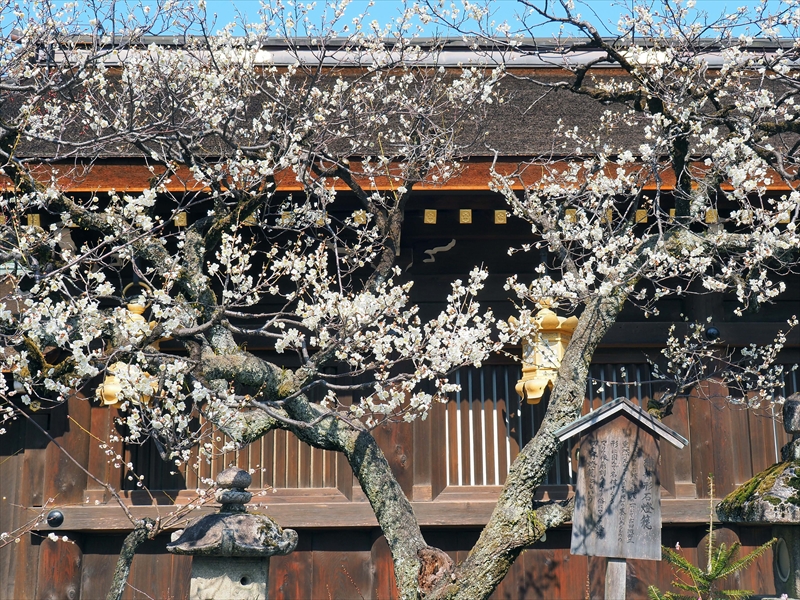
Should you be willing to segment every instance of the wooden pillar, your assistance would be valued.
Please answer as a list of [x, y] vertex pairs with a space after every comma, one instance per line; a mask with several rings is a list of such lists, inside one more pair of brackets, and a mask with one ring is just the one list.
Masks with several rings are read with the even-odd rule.
[[605, 600], [625, 600], [626, 596], [626, 585], [627, 563], [626, 559], [622, 558], [607, 558], [605, 589]]

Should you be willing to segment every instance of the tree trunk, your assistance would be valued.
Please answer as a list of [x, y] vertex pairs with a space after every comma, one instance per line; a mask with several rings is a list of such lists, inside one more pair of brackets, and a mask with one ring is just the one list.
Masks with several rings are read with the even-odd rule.
[[147, 540], [149, 535], [154, 529], [156, 524], [155, 521], [149, 518], [144, 518], [136, 523], [132, 532], [125, 538], [115, 569], [111, 587], [107, 596], [107, 600], [120, 600], [124, 591], [129, 575], [131, 566], [136, 550], [143, 542]]
[[403, 599], [486, 598], [492, 593], [523, 549], [538, 540], [547, 529], [570, 519], [572, 506], [553, 503], [534, 509], [532, 502], [533, 494], [546, 476], [560, 447], [554, 432], [579, 417], [583, 403], [589, 368], [595, 349], [616, 319], [628, 296], [618, 290], [609, 296], [594, 298], [588, 302], [565, 354], [541, 427], [531, 441], [524, 447], [511, 467], [505, 487], [488, 523], [467, 559], [455, 568], [444, 553], [426, 545], [411, 505], [397, 482], [383, 453], [368, 431], [332, 415], [319, 421], [322, 409], [301, 396], [287, 401], [282, 408], [289, 420], [280, 423], [268, 418], [258, 425], [254, 419], [248, 438], [259, 437], [274, 427], [286, 428], [310, 446], [344, 453], [374, 512], [392, 553], [398, 588]]
[[566, 510], [559, 510], [551, 505], [534, 510], [532, 502], [534, 492], [548, 473], [561, 444], [554, 435], [557, 430], [579, 417], [584, 399], [589, 368], [595, 349], [616, 319], [626, 300], [626, 294], [617, 292], [609, 296], [595, 298], [588, 303], [565, 354], [541, 427], [520, 453], [511, 467], [504, 489], [489, 521], [468, 557], [457, 567], [449, 581], [444, 581], [428, 597], [432, 599], [473, 599], [487, 598], [506, 575], [509, 569], [524, 547], [538, 540], [547, 528], [557, 525], [571, 518], [571, 506]]
[[359, 432], [351, 449], [345, 453], [353, 471], [371, 505], [392, 553], [396, 580], [401, 597], [409, 600], [418, 597], [418, 579], [420, 570], [421, 552], [427, 548], [411, 505], [397, 481], [385, 456], [372, 435], [367, 432]]
[[[421, 561], [420, 552], [427, 548], [411, 504], [397, 481], [385, 456], [374, 438], [368, 431], [331, 416], [312, 428], [298, 428], [288, 427], [298, 438], [311, 446], [336, 450], [345, 455], [372, 508], [389, 546], [393, 558], [398, 589], [402, 598], [411, 599], [419, 597], [418, 582]], [[295, 398], [284, 406], [293, 419], [308, 422], [319, 416], [314, 406], [301, 398]]]

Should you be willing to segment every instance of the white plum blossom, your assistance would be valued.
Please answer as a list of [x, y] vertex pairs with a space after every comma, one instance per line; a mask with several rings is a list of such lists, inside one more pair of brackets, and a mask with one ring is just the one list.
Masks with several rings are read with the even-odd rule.
[[[580, 414], [592, 353], [628, 305], [656, 317], [668, 298], [724, 293], [736, 316], [778, 300], [800, 268], [800, 172], [798, 107], [800, 44], [777, 40], [778, 33], [799, 39], [800, 13], [791, 1], [739, 38], [747, 16], [737, 13], [707, 26], [683, 3], [664, 13], [636, 3], [619, 19], [620, 36], [612, 41], [579, 16], [574, 2], [527, 3], [519, 26], [495, 23], [477, 3], [405, 3], [399, 17], [381, 24], [365, 14], [350, 19], [346, 1], [330, 4], [324, 24], [313, 24], [314, 4], [264, 2], [254, 22], [209, 33], [203, 5], [171, 0], [115, 23], [114, 36], [106, 35], [103, 3], [63, 6], [43, 0], [24, 13], [5, 3], [0, 51], [0, 176], [4, 185], [0, 203], [0, 367], [0, 435], [10, 421], [76, 398], [118, 408], [119, 437], [101, 441], [108, 460], [141, 488], [145, 485], [115, 445], [152, 442], [172, 470], [194, 469], [280, 428], [317, 448], [340, 452], [350, 461], [398, 562], [397, 583], [404, 598], [419, 595], [417, 551], [425, 545], [418, 524], [370, 431], [384, 422], [425, 419], [458, 388], [449, 376], [462, 367], [477, 367], [537, 332], [536, 309], [551, 305], [578, 318], [540, 428], [515, 461], [486, 532], [466, 560], [440, 580], [458, 586], [461, 597], [488, 597], [519, 552], [541, 536], [531, 503], [559, 445], [552, 433]], [[527, 78], [542, 99], [581, 97], [602, 107], [595, 122], [579, 127], [565, 117], [546, 137], [545, 152], [513, 166], [495, 160], [485, 194], [530, 227], [530, 236], [508, 252], [528, 252], [534, 267], [505, 279], [517, 319], [501, 323], [479, 300], [490, 273], [480, 266], [447, 284], [430, 315], [414, 302], [413, 272], [400, 268], [409, 201], [419, 191], [447, 183], [503, 142], [484, 135], [487, 111], [505, 108], [504, 77], [521, 59], [514, 81]], [[660, 358], [672, 387], [650, 409], [666, 415], [678, 395], [710, 374], [730, 384], [732, 401], [751, 406], [780, 402], [778, 383], [786, 368], [776, 364], [796, 319], [770, 344], [727, 352], [704, 336], [708, 324], [675, 325]], [[537, 23], [563, 24], [582, 38], [578, 54], [562, 36], [547, 51], [527, 42]], [[425, 23], [441, 23], [464, 36], [459, 61], [451, 61], [449, 42], [421, 37]], [[549, 503], [548, 527], [566, 522], [570, 509]], [[541, 79], [525, 66], [530, 60], [557, 68]], [[161, 27], [182, 32], [180, 43], [160, 43]]]

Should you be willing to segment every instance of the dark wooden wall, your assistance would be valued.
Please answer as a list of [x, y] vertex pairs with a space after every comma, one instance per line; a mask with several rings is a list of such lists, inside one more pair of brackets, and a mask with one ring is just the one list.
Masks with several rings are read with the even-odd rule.
[[[300, 528], [300, 546], [293, 556], [275, 559], [272, 568], [272, 598], [394, 598], [389, 552], [365, 500], [342, 458], [307, 449], [281, 434], [272, 435], [245, 451], [204, 466], [200, 476], [210, 476], [231, 462], [257, 469], [253, 488], [276, 485], [253, 502], [267, 502], [266, 510], [284, 526]], [[10, 531], [56, 507], [67, 517], [57, 532], [70, 541], [49, 541], [45, 525], [0, 550], [0, 598], [98, 598], [104, 596], [124, 533], [131, 525], [103, 490], [30, 422], [19, 418], [0, 439], [0, 531]], [[706, 388], [679, 402], [667, 423], [691, 441], [682, 452], [665, 446], [660, 467], [663, 484], [664, 543], [671, 545], [678, 541], [694, 561], [709, 512], [707, 475], [714, 472], [717, 499], [775, 461], [775, 448], [788, 438], [767, 414], [734, 408], [704, 397], [716, 392]], [[500, 487], [445, 484], [447, 470], [444, 428], [458, 425], [446, 413], [454, 408], [455, 401], [423, 422], [380, 427], [375, 433], [401, 483], [412, 500], [429, 542], [449, 552], [457, 560], [465, 556], [489, 515]], [[581, 598], [601, 593], [604, 568], [601, 560], [569, 555], [568, 528], [549, 533], [547, 541], [525, 551], [497, 592], [496, 598]], [[111, 430], [114, 411], [74, 396], [65, 407], [31, 416], [73, 457], [120, 488], [125, 488], [127, 469], [115, 468], [100, 446]], [[135, 560], [128, 598], [185, 598], [190, 560], [164, 553], [165, 537], [146, 544]], [[172, 474], [146, 449], [116, 446], [124, 461], [135, 458], [151, 483], [171, 485], [187, 480], [183, 490], [171, 488], [155, 494], [159, 507], [141, 492], [131, 490], [124, 494], [136, 514], [168, 513], [173, 502], [191, 497], [199, 475]], [[640, 562], [631, 568], [631, 597], [644, 597], [645, 584], [656, 583], [664, 589], [673, 576], [667, 564]], [[765, 593], [772, 591], [771, 557], [766, 556], [736, 584]], [[770, 537], [768, 528], [725, 529], [723, 540], [739, 537], [745, 546], [754, 547]], [[539, 494], [562, 497], [571, 491], [569, 483], [544, 486]], [[481, 410], [487, 410], [487, 400], [462, 400], [460, 404], [481, 402]], [[602, 401], [597, 397], [586, 401], [586, 410]]]
[[[300, 529], [298, 549], [289, 556], [271, 558], [269, 596], [272, 600], [347, 600], [354, 599], [389, 600], [397, 597], [389, 549], [379, 530], [374, 527], [345, 530]], [[11, 591], [5, 584], [2, 598], [46, 600], [65, 599], [102, 599], [106, 595], [123, 536], [69, 532], [70, 542], [55, 542], [34, 538], [30, 547], [33, 561], [27, 565], [28, 575], [17, 580], [25, 586]], [[597, 557], [573, 556], [569, 553], [569, 528], [561, 528], [547, 533], [547, 539], [524, 551], [491, 598], [498, 600], [544, 599], [558, 600], [602, 599], [604, 593], [605, 559]], [[134, 560], [127, 589], [123, 597], [127, 600], [170, 600], [188, 597], [191, 558], [170, 555], [163, 551], [169, 537], [162, 536], [141, 546]], [[648, 585], [655, 585], [663, 591], [670, 590], [675, 574], [666, 562], [628, 561], [628, 599], [645, 599]], [[480, 533], [476, 529], [426, 528], [423, 533], [429, 543], [443, 549], [455, 560], [463, 560]], [[772, 555], [770, 550], [741, 575], [728, 577], [725, 589], [748, 589], [765, 594], [773, 593]], [[678, 541], [685, 556], [697, 565], [703, 563], [708, 531], [701, 527], [665, 528], [663, 532], [663, 542], [673, 547]], [[769, 539], [769, 530], [764, 528], [726, 527], [716, 531], [716, 542], [742, 542], [744, 554]], [[8, 551], [0, 549], [0, 558]]]
[[[176, 502], [186, 502], [205, 479], [232, 463], [254, 471], [253, 489], [267, 492], [256, 498], [281, 525], [300, 529], [300, 548], [291, 556], [273, 560], [271, 598], [394, 598], [389, 555], [368, 504], [343, 457], [309, 448], [284, 432], [274, 432], [242, 451], [217, 456], [193, 469], [177, 469], [159, 459], [152, 445], [128, 446], [110, 440], [117, 411], [77, 397], [62, 407], [3, 425], [8, 432], [0, 437], [0, 531], [13, 531], [59, 507], [66, 521], [57, 531], [71, 541], [49, 541], [44, 524], [0, 550], [0, 599], [104, 598], [117, 552], [130, 523], [105, 490], [55, 446], [32, 422], [38, 423], [87, 470], [121, 490], [136, 516], [166, 514]], [[505, 477], [507, 466], [534, 430], [544, 408], [521, 405], [513, 391], [512, 366], [492, 364], [478, 372], [462, 371], [463, 391], [446, 405], [437, 405], [427, 421], [381, 426], [374, 432], [430, 541], [458, 559], [466, 554], [489, 515]], [[680, 542], [694, 561], [698, 556], [709, 509], [707, 477], [714, 473], [717, 499], [776, 461], [776, 452], [788, 439], [770, 411], [727, 406], [721, 399], [725, 391], [708, 382], [680, 401], [665, 422], [690, 441], [686, 449], [663, 448], [660, 470], [663, 487], [664, 543]], [[427, 316], [441, 310], [441, 283], [462, 276], [476, 264], [488, 264], [493, 274], [481, 300], [503, 318], [511, 311], [502, 282], [507, 273], [531, 273], [537, 262], [522, 253], [509, 258], [506, 244], [530, 239], [530, 229], [523, 222], [489, 226], [496, 204], [466, 193], [443, 198], [432, 191], [408, 211], [399, 262], [416, 283], [412, 298]], [[767, 342], [800, 304], [800, 285], [795, 277], [785, 298], [769, 309], [737, 322], [722, 298], [680, 298], [663, 302], [660, 315], [644, 322], [639, 314], [625, 312], [606, 337], [592, 369], [643, 366], [645, 354], [657, 357], [669, 326], [684, 315], [702, 320], [711, 315], [726, 340], [738, 345]], [[596, 598], [602, 588], [604, 561], [569, 555], [568, 529], [549, 533], [547, 541], [524, 552], [496, 593], [496, 598]], [[136, 557], [127, 598], [185, 598], [190, 560], [165, 554], [166, 537], [148, 543]], [[632, 597], [644, 597], [645, 584], [656, 583], [665, 590], [673, 576], [665, 563], [633, 563], [629, 585]], [[539, 495], [564, 498], [571, 490], [568, 447]], [[772, 591], [771, 555], [766, 555], [736, 585], [764, 593]], [[619, 395], [629, 395], [642, 402], [658, 390], [634, 387], [623, 390], [588, 389], [585, 411]], [[753, 548], [770, 536], [765, 528], [732, 528], [723, 534]], [[129, 461], [154, 493], [154, 499], [137, 490], [125, 465]], [[782, 362], [800, 361], [800, 339], [795, 331]], [[437, 254], [435, 262], [425, 262], [427, 249], [447, 244], [457, 238], [456, 251]], [[422, 224], [422, 209], [438, 206], [438, 226]], [[459, 207], [474, 208], [473, 225], [459, 225], [457, 216]], [[492, 385], [499, 371], [512, 385]], [[787, 382], [786, 393], [797, 390], [796, 376]]]

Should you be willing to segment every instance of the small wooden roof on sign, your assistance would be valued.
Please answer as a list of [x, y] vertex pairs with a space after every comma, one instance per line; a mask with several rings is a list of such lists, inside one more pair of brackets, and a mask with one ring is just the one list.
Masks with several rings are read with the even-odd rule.
[[666, 426], [660, 421], [625, 398], [620, 397], [604, 405], [598, 409], [557, 430], [555, 434], [560, 442], [590, 429], [595, 428], [604, 422], [612, 419], [620, 414], [624, 414], [654, 435], [664, 439], [680, 449], [688, 444], [688, 440], [673, 430]]

